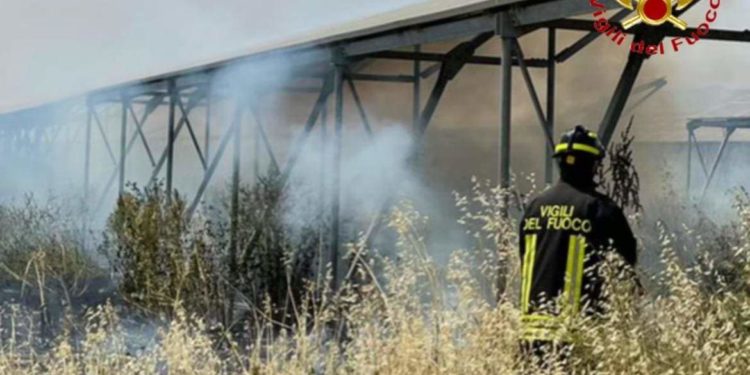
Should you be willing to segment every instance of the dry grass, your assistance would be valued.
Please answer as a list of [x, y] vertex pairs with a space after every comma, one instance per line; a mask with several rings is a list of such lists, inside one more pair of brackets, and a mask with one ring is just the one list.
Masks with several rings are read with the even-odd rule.
[[[251, 339], [240, 344], [227, 337], [217, 341], [216, 334], [209, 334], [200, 317], [187, 314], [180, 308], [153, 348], [134, 352], [126, 347], [127, 334], [113, 309], [105, 305], [90, 313], [83, 342], [62, 334], [52, 351], [38, 351], [31, 342], [35, 338], [13, 333], [12, 320], [5, 319], [0, 342], [0, 374], [56, 373], [61, 374], [136, 374], [140, 373], [205, 374], [227, 373], [258, 374], [351, 373], [360, 374], [457, 374], [562, 373], [566, 367], [580, 373], [636, 373], [649, 374], [744, 373], [750, 366], [750, 207], [745, 196], [738, 199], [736, 237], [732, 241], [731, 262], [715, 268], [707, 261], [687, 265], [679, 256], [681, 243], [672, 232], [661, 226], [656, 247], [647, 250], [658, 252], [662, 271], [652, 275], [654, 288], [636, 297], [627, 286], [617, 282], [610, 284], [611, 312], [605, 319], [570, 321], [569, 328], [575, 339], [571, 364], [557, 364], [543, 371], [518, 359], [518, 313], [515, 303], [517, 277], [508, 277], [500, 304], [495, 304], [491, 288], [499, 259], [506, 259], [505, 268], [512, 270], [516, 266], [515, 222], [502, 216], [503, 192], [478, 186], [473, 196], [458, 199], [465, 208], [463, 221], [477, 239], [477, 251], [457, 251], [446, 268], [432, 262], [422, 236], [430, 221], [405, 203], [392, 212], [389, 227], [398, 235], [398, 258], [385, 258], [370, 250], [367, 263], [357, 268], [367, 282], [346, 288], [339, 294], [324, 293], [325, 302], [312, 304], [312, 290], [296, 309], [292, 322], [282, 324], [270, 318], [255, 320]], [[371, 273], [373, 269], [383, 270], [376, 278]]]
[[20, 281], [28, 283], [39, 274], [69, 286], [81, 280], [99, 275], [102, 271], [85, 252], [83, 248], [83, 234], [80, 224], [73, 219], [77, 214], [64, 209], [63, 205], [53, 199], [43, 204], [31, 196], [27, 196], [20, 206], [6, 205], [0, 206], [0, 282], [13, 282]]

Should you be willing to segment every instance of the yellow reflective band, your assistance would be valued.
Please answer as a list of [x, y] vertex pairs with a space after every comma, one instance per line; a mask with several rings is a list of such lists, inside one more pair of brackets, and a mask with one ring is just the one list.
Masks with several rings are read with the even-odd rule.
[[564, 310], [569, 313], [577, 313], [579, 309], [581, 296], [586, 240], [584, 236], [578, 235], [572, 235], [569, 240], [568, 253], [566, 268], [564, 291], [563, 298]]
[[533, 328], [523, 329], [522, 332], [521, 339], [527, 341], [552, 341], [558, 339], [559, 331], [555, 329]]
[[571, 146], [567, 143], [562, 143], [555, 146], [555, 153], [561, 152], [568, 151], [572, 150], [585, 152], [593, 154], [597, 156], [601, 155], [601, 151], [597, 148], [589, 145], [578, 143], [573, 143]]
[[559, 327], [563, 324], [561, 318], [554, 316], [538, 314], [526, 314], [521, 316], [521, 323], [524, 328], [554, 328]]
[[522, 297], [521, 305], [523, 312], [528, 312], [529, 306], [533, 274], [533, 270], [535, 259], [536, 246], [537, 234], [525, 235], [525, 249], [524, 260], [522, 268]]
[[537, 314], [524, 314], [521, 318], [522, 322], [527, 322], [529, 323], [541, 321], [558, 321], [559, 317], [551, 315]]
[[562, 317], [550, 315], [538, 314], [524, 314], [521, 318], [521, 339], [527, 341], [541, 340], [544, 341], [552, 341], [571, 342], [568, 333], [564, 325], [565, 321]]
[[526, 313], [527, 309], [526, 302], [527, 284], [530, 252], [529, 250], [530, 246], [530, 235], [526, 235], [524, 238], [524, 242], [525, 246], [524, 251], [524, 257], [522, 265], [521, 295], [520, 298], [521, 310]]
[[586, 238], [583, 236], [577, 236], [579, 237], [576, 261], [576, 265], [574, 297], [574, 311], [578, 313], [581, 304], [582, 282], [584, 271], [584, 263], [586, 243]]
[[563, 329], [551, 328], [527, 328], [522, 330], [521, 336], [521, 340], [528, 341], [555, 341], [567, 343], [571, 343], [571, 340]]
[[574, 256], [575, 250], [577, 246], [577, 236], [572, 234], [569, 238], [568, 250], [567, 255], [566, 269], [564, 279], [564, 284], [563, 297], [561, 301], [563, 305], [563, 310], [567, 310], [568, 307], [572, 305], [571, 303], [571, 299], [574, 295], [573, 290], [573, 282]]

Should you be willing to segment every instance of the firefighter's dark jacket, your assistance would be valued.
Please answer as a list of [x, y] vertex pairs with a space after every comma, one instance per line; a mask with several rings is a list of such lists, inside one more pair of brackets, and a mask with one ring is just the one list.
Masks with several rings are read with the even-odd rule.
[[617, 251], [631, 267], [636, 264], [636, 241], [622, 210], [610, 199], [591, 188], [581, 188], [562, 180], [534, 199], [526, 208], [520, 224], [520, 253], [522, 265], [521, 305], [525, 338], [532, 340], [554, 339], [555, 331], [561, 314], [579, 312], [586, 306], [595, 306], [602, 298], [602, 281], [596, 270], [607, 251]]

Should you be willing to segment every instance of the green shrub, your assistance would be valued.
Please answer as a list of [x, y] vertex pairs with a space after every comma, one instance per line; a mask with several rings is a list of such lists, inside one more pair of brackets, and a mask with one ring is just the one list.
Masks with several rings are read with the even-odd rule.
[[153, 186], [142, 191], [132, 184], [129, 190], [118, 199], [115, 210], [109, 217], [102, 247], [109, 258], [119, 282], [119, 290], [127, 300], [149, 310], [170, 312], [179, 300], [188, 311], [216, 318], [221, 311], [223, 293], [218, 275], [217, 252], [208, 239], [205, 231], [199, 225], [192, 225], [184, 216], [185, 200], [175, 192], [170, 197], [158, 183]]

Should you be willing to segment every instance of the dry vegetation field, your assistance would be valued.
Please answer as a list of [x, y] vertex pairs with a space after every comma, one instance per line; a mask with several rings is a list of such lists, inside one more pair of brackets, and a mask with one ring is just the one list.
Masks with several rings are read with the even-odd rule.
[[[729, 225], [717, 226], [693, 208], [680, 204], [674, 193], [666, 192], [658, 213], [632, 214], [646, 264], [639, 271], [646, 293], [636, 295], [612, 273], [610, 314], [604, 319], [577, 319], [567, 324], [574, 341], [572, 361], [544, 371], [518, 358], [519, 314], [516, 304], [518, 285], [516, 221], [501, 214], [508, 194], [480, 182], [468, 196], [456, 196], [462, 223], [475, 240], [471, 248], [457, 249], [446, 267], [435, 264], [423, 239], [431, 221], [404, 201], [390, 213], [387, 229], [396, 237], [396, 255], [385, 256], [356, 242], [348, 245], [350, 279], [336, 294], [327, 290], [328, 278], [317, 274], [316, 255], [324, 244], [313, 227], [292, 235], [284, 231], [278, 208], [282, 198], [272, 179], [242, 190], [237, 242], [228, 237], [233, 229], [220, 205], [188, 223], [181, 216], [185, 204], [177, 194], [169, 199], [160, 187], [143, 191], [133, 188], [120, 200], [103, 233], [95, 233], [99, 248], [95, 257], [83, 250], [86, 236], [74, 214], [61, 209], [57, 203], [41, 205], [31, 199], [21, 207], [0, 207], [0, 279], [5, 291], [0, 322], [0, 374], [158, 374], [334, 374], [490, 374], [550, 372], [672, 374], [745, 373], [750, 366], [750, 205], [747, 194], [739, 192], [735, 203], [736, 215]], [[157, 332], [146, 344], [133, 345], [132, 315], [155, 323]], [[111, 293], [93, 296], [92, 280], [110, 280]]]

